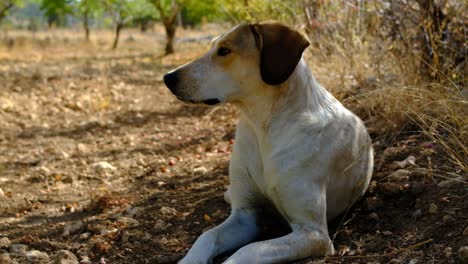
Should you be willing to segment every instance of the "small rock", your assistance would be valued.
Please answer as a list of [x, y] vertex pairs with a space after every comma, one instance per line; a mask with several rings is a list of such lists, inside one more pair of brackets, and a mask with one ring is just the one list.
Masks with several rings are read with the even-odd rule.
[[62, 234], [62, 236], [66, 237], [78, 231], [83, 228], [83, 222], [81, 221], [75, 221], [77, 222], [68, 223], [65, 225], [64, 230]]
[[404, 169], [400, 169], [392, 173], [388, 176], [389, 179], [393, 181], [401, 181], [409, 179], [410, 171]]
[[8, 253], [3, 253], [5, 254], [0, 254], [0, 263], [3, 264], [17, 264], [17, 262], [10, 258], [10, 257]]
[[415, 160], [416, 162], [416, 158], [414, 156], [410, 155], [405, 160], [401, 161], [396, 161], [393, 163], [396, 168], [398, 168], [402, 169], [410, 166], [414, 166], [416, 165]]
[[420, 209], [415, 210], [412, 214], [412, 217], [417, 218], [419, 218], [422, 214], [422, 210]]
[[55, 257], [53, 264], [77, 264], [79, 263], [77, 257], [71, 252], [67, 250], [59, 250]]
[[466, 227], [465, 228], [463, 232], [463, 235], [466, 236], [468, 236], [468, 226]]
[[431, 203], [429, 207], [429, 212], [434, 214], [438, 212], [438, 208], [436, 204], [435, 203]]
[[451, 247], [448, 247], [443, 250], [443, 251], [446, 258], [451, 258], [453, 254], [452, 249]]
[[459, 250], [459, 256], [463, 264], [464, 263], [468, 263], [468, 246], [462, 246]]
[[201, 167], [197, 167], [193, 169], [193, 170], [196, 175], [202, 175], [207, 173], [208, 171], [209, 170], [205, 167], [203, 166], [199, 166]]
[[450, 215], [445, 215], [444, 217], [443, 215], [442, 221], [443, 219], [443, 223], [447, 223], [454, 220], [454, 217]]
[[393, 232], [389, 231], [383, 231], [382, 234], [386, 236], [389, 236], [393, 234]]
[[45, 176], [50, 176], [52, 173], [50, 169], [44, 166], [42, 166], [38, 168], [37, 171], [39, 173]]
[[369, 220], [370, 219], [377, 221], [379, 220], [379, 217], [377, 213], [374, 212], [368, 215]]
[[90, 232], [87, 232], [80, 234], [79, 238], [83, 240], [89, 239], [91, 237], [91, 233]]
[[171, 207], [162, 206], [160, 210], [163, 215], [168, 216], [172, 216], [177, 214], [177, 210]]
[[378, 197], [369, 197], [365, 200], [364, 204], [365, 208], [370, 211], [377, 209], [383, 206], [383, 201]]
[[80, 264], [92, 264], [92, 263], [88, 256], [82, 256], [81, 259]]
[[164, 221], [160, 219], [156, 220], [156, 222], [154, 226], [154, 229], [159, 230], [157, 231], [162, 231], [166, 230], [169, 225], [170, 224], [168, 224]]
[[81, 154], [86, 154], [88, 151], [88, 149], [85, 144], [81, 143], [80, 143], [76, 145], [77, 152], [79, 152]]
[[415, 258], [416, 259], [412, 259], [407, 263], [410, 264], [415, 264], [419, 263], [419, 259]]
[[116, 167], [115, 167], [109, 163], [105, 161], [100, 161], [102, 162], [99, 162], [92, 164], [92, 167], [99, 171], [104, 171], [108, 170], [112, 171], [116, 170]]
[[125, 211], [125, 212], [128, 216], [129, 217], [133, 218], [139, 216], [143, 213], [143, 209], [141, 207], [137, 207], [129, 206]]
[[11, 243], [9, 239], [7, 238], [9, 237], [2, 237], [4, 238], [0, 238], [0, 249], [2, 249], [10, 247]]
[[10, 252], [14, 254], [23, 255], [25, 255], [27, 250], [28, 246], [23, 244], [11, 244], [10, 248]]
[[139, 225], [139, 222], [135, 219], [128, 217], [120, 217], [117, 219], [117, 223], [124, 226], [125, 228], [130, 227], [134, 227]]
[[26, 253], [26, 257], [30, 262], [39, 263], [49, 263], [49, 257], [47, 253], [36, 250], [31, 250]]
[[127, 243], [130, 237], [130, 233], [126, 230], [124, 231], [123, 232], [121, 238], [122, 242]]

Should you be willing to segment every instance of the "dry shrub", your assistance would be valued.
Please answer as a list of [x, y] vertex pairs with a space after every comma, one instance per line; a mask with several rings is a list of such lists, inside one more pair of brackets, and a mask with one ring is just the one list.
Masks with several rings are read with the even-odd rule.
[[293, 24], [307, 33], [311, 42], [311, 47], [307, 56], [319, 80], [350, 108], [363, 118], [375, 139], [389, 138], [398, 140], [400, 135], [410, 133], [422, 133], [443, 149], [443, 157], [450, 161], [458, 169], [466, 172], [468, 163], [467, 108], [466, 94], [467, 50], [466, 44], [467, 22], [466, 13], [468, 2], [453, 0], [442, 1], [434, 0], [382, 0], [374, 1], [354, 0], [342, 1], [302, 0], [275, 6], [275, 10], [264, 10], [257, 7], [259, 0], [255, 0], [243, 5], [241, 12], [248, 20], [252, 20], [252, 13], [257, 18], [267, 17]]

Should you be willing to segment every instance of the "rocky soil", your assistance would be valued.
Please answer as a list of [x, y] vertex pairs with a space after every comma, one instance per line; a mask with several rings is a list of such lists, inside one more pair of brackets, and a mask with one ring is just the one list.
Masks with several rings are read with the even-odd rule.
[[[215, 108], [191, 107], [180, 104], [170, 95], [161, 80], [165, 72], [200, 55], [209, 45], [205, 31], [180, 31], [186, 38], [178, 43], [176, 55], [161, 57], [163, 44], [160, 33], [125, 32], [118, 51], [109, 51], [110, 40], [104, 32], [91, 43], [84, 43], [73, 32], [43, 33], [33, 36], [18, 32], [16, 45], [0, 45], [0, 263], [176, 263], [202, 232], [220, 223], [228, 216], [229, 207], [222, 198], [228, 183], [227, 170], [238, 112], [229, 105]], [[440, 147], [414, 131], [393, 135], [373, 134], [376, 153], [376, 166], [372, 183], [367, 195], [348, 212], [329, 225], [338, 255], [316, 260], [308, 259], [297, 263], [461, 263], [468, 258], [468, 189], [466, 172], [459, 170], [448, 162]], [[262, 238], [275, 237], [285, 232], [273, 223], [267, 223]], [[219, 264], [225, 257], [215, 260]]]

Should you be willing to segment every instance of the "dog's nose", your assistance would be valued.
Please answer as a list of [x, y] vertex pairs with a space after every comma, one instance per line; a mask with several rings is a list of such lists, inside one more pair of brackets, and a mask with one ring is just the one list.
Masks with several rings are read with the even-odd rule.
[[164, 75], [163, 79], [166, 86], [174, 93], [174, 91], [177, 85], [178, 80], [178, 76], [176, 71], [172, 71]]

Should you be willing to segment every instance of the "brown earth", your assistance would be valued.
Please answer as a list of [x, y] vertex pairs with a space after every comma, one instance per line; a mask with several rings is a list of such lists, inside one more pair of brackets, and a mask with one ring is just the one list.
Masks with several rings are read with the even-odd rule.
[[[0, 263], [30, 263], [31, 250], [45, 251], [52, 260], [62, 248], [71, 251], [84, 263], [175, 263], [188, 249], [201, 232], [218, 224], [228, 216], [229, 207], [222, 198], [228, 183], [227, 170], [238, 112], [229, 105], [215, 108], [191, 107], [180, 104], [171, 96], [161, 81], [163, 73], [200, 55], [209, 45], [208, 38], [192, 41], [186, 37], [214, 35], [223, 29], [215, 28], [207, 30], [178, 32], [186, 39], [177, 44], [178, 54], [161, 58], [163, 34], [157, 32], [144, 34], [132, 31], [125, 31], [120, 48], [110, 52], [110, 32], [100, 32], [91, 44], [82, 42], [76, 32], [39, 33], [34, 36], [24, 32], [9, 33], [7, 45], [0, 45], [0, 239], [6, 237], [14, 244], [26, 244], [28, 253], [0, 243]], [[468, 203], [466, 182], [451, 179], [464, 174], [449, 162], [438, 145], [406, 127], [397, 134], [373, 134], [376, 157], [374, 177], [368, 194], [348, 212], [329, 226], [338, 255], [318, 260], [304, 260], [299, 263], [462, 263], [457, 253], [460, 247], [468, 244]], [[278, 236], [282, 233], [274, 223], [268, 223], [262, 238]], [[319, 79], [332, 69], [312, 67]], [[414, 162], [397, 163], [414, 156]], [[375, 124], [367, 122], [372, 131], [376, 131]], [[333, 86], [333, 81], [324, 79], [324, 83]]]

